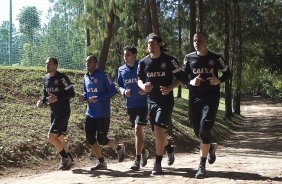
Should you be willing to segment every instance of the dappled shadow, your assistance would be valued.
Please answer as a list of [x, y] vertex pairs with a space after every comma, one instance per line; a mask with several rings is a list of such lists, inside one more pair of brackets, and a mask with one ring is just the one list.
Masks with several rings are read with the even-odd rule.
[[282, 156], [282, 135], [281, 137], [282, 130], [282, 108], [281, 104], [274, 104], [271, 100], [260, 97], [249, 97], [248, 101], [243, 100], [242, 104], [245, 109], [243, 113], [245, 117], [244, 120], [244, 126], [242, 126], [238, 129], [236, 134], [229, 140], [225, 146], [233, 147], [243, 149], [251, 149], [247, 154], [254, 154], [258, 155], [262, 154], [267, 155], [278, 155]]
[[[216, 178], [224, 178], [236, 180], [242, 180], [249, 181], [247, 180], [260, 181], [282, 181], [282, 177], [268, 177], [260, 175], [256, 173], [245, 172], [225, 171], [208, 171], [206, 176], [207, 178], [211, 177]], [[131, 171], [133, 170], [125, 171], [121, 171], [109, 169], [106, 170], [92, 171], [87, 170], [83, 169], [76, 169], [72, 170], [73, 174], [85, 174], [90, 176], [88, 177], [95, 177], [103, 175], [114, 177], [127, 177], [146, 178], [153, 177], [153, 175], [151, 175], [151, 171], [145, 170], [147, 171], [141, 170], [143, 171]], [[163, 167], [163, 173], [160, 175], [167, 176], [181, 176], [187, 178], [194, 178], [195, 176], [196, 170], [189, 168], [179, 168]]]
[[72, 170], [73, 174], [86, 174], [90, 176], [90, 177], [94, 177], [104, 175], [115, 177], [140, 177], [138, 178], [145, 177], [150, 177], [151, 173], [151, 171], [143, 171], [145, 170], [139, 171], [132, 171], [134, 170], [122, 171], [109, 169], [103, 170], [99, 170], [93, 171], [82, 169], [76, 169]]

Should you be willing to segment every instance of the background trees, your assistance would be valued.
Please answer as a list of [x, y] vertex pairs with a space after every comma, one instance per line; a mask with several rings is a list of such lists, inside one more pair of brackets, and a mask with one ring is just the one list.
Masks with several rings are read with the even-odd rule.
[[[112, 0], [108, 1], [96, 0], [48, 0], [52, 3], [48, 15], [49, 21], [43, 24], [40, 20], [41, 13], [34, 7], [24, 7], [18, 16], [21, 25], [18, 30], [14, 27], [12, 31], [12, 60], [10, 64], [28, 66], [42, 66], [46, 57], [53, 56], [59, 59], [61, 67], [73, 69], [83, 69], [85, 55], [92, 53], [98, 56], [100, 61], [100, 68], [105, 70], [114, 76], [117, 68], [123, 63], [122, 54], [122, 48], [129, 44], [137, 46], [139, 59], [146, 54], [146, 37], [149, 33], [154, 32], [161, 35], [169, 47], [168, 53], [176, 57], [181, 64], [185, 55], [193, 50], [192, 37], [195, 31], [205, 30], [209, 35], [209, 46], [212, 51], [222, 54], [231, 67], [233, 75], [232, 79], [222, 90], [226, 95], [226, 116], [229, 120], [233, 110], [240, 114], [240, 94], [261, 94], [282, 100], [282, 86], [281, 77], [282, 63], [281, 59], [282, 31], [282, 2], [277, 0], [250, 0], [246, 1], [234, 0], [215, 0], [211, 1], [203, 0], [135, 0], [131, 1], [123, 0]], [[0, 65], [8, 65], [9, 22], [1, 22], [0, 27]], [[85, 48], [85, 31], [86, 27], [90, 32], [89, 46]]]

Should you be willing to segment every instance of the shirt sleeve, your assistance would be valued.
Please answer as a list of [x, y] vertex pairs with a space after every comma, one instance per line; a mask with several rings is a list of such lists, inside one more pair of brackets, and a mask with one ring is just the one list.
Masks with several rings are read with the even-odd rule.
[[57, 100], [69, 100], [69, 99], [74, 97], [75, 95], [74, 89], [73, 85], [68, 77], [64, 75], [60, 80], [63, 86], [65, 91], [64, 92], [62, 96], [59, 96], [61, 97]]
[[188, 84], [190, 83], [190, 79], [189, 75], [190, 75], [189, 63], [187, 57], [185, 57], [184, 60], [183, 64], [181, 68], [181, 73], [182, 77], [181, 80], [182, 84], [190, 86]]
[[87, 90], [85, 82], [85, 78], [84, 76], [83, 85], [83, 96], [85, 101], [89, 100], [88, 99]]
[[144, 70], [145, 68], [145, 64], [143, 62], [139, 62], [138, 65], [137, 74], [138, 80], [144, 81], [142, 82], [145, 83], [146, 81], [146, 75]]
[[107, 75], [105, 73], [104, 78], [104, 84], [106, 88], [106, 91], [98, 96], [97, 99], [97, 101], [103, 101], [110, 98], [116, 94], [117, 94], [117, 91], [115, 87], [114, 83], [111, 78]]
[[42, 98], [44, 105], [47, 101], [47, 98], [48, 94], [46, 90], [45, 83], [45, 78], [43, 78], [43, 94]]
[[181, 80], [181, 68], [178, 63], [178, 62], [174, 57], [171, 61], [171, 64], [172, 72], [174, 76], [177, 80]]
[[122, 77], [122, 75], [120, 69], [118, 71], [118, 76], [117, 81], [121, 95], [124, 95], [125, 91], [124, 81]]
[[227, 66], [223, 58], [220, 56], [218, 60], [219, 61], [218, 66], [219, 71], [223, 72], [222, 73], [222, 75], [219, 79], [221, 83], [225, 82], [226, 81], [231, 77], [231, 73], [229, 68], [228, 65]]

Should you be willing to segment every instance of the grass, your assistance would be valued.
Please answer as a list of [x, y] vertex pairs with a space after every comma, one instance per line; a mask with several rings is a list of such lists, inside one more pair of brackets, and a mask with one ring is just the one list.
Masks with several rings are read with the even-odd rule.
[[[57, 159], [58, 155], [53, 148], [48, 142], [47, 137], [50, 121], [50, 111], [48, 107], [39, 109], [35, 106], [38, 99], [42, 94], [42, 78], [45, 74], [44, 68], [26, 68], [0, 67], [0, 123], [0, 166], [7, 167], [24, 166], [28, 164], [38, 164], [42, 161]], [[90, 155], [90, 149], [85, 139], [83, 124], [85, 117], [86, 104], [82, 104], [78, 102], [78, 94], [82, 93], [83, 72], [79, 71], [64, 70], [60, 70], [67, 74], [75, 85], [76, 97], [71, 100], [71, 107], [72, 111], [69, 123], [67, 140], [70, 144], [71, 149], [75, 156], [79, 158]], [[177, 146], [177, 152], [187, 152], [192, 151], [198, 146], [198, 142], [194, 135], [192, 130], [187, 123], [187, 116], [188, 102], [187, 104], [188, 93], [187, 89], [182, 89], [182, 96], [187, 99], [179, 98], [175, 98], [175, 105], [172, 120], [172, 128], [168, 130], [170, 141]], [[115, 139], [119, 142], [124, 142], [127, 149], [127, 157], [134, 156], [134, 136], [127, 119], [124, 102], [124, 98], [120, 95], [116, 95], [112, 100], [111, 105], [112, 115], [109, 136]], [[224, 101], [221, 101], [214, 133], [214, 139], [221, 141], [229, 136], [233, 123], [223, 120], [224, 112]], [[145, 129], [145, 146], [154, 154], [154, 140], [149, 125]], [[113, 151], [105, 147], [103, 151], [107, 157], [112, 158], [116, 157]], [[239, 122], [239, 117], [233, 120]]]

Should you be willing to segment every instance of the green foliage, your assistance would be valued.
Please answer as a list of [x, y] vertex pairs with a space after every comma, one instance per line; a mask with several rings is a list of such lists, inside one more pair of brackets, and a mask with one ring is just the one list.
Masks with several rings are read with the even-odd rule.
[[36, 7], [35, 6], [29, 7], [28, 6], [23, 8], [18, 16], [18, 18], [20, 25], [20, 31], [24, 34], [29, 36], [27, 37], [32, 37], [32, 36], [36, 30], [40, 28], [40, 17], [39, 19], [40, 14]]
[[[86, 51], [99, 56], [103, 42], [108, 33], [106, 29], [109, 18], [110, 9], [114, 8], [115, 22], [113, 26], [113, 33], [106, 66], [106, 71], [114, 76], [118, 67], [123, 64], [122, 50], [125, 45], [135, 45], [138, 49], [138, 60], [147, 54], [146, 50], [145, 11], [143, 1], [112, 0], [108, 1], [96, 0], [49, 0], [51, 4], [48, 15], [49, 21], [43, 25], [40, 22], [40, 13], [36, 7], [24, 7], [17, 16], [20, 22], [20, 29], [18, 30], [12, 24], [12, 48], [9, 48], [9, 28], [11, 24], [7, 21], [0, 24], [0, 65], [27, 66], [42, 66], [47, 57], [55, 57], [59, 59], [60, 67], [71, 69], [83, 69]], [[273, 0], [248, 0], [243, 2], [239, 1], [241, 15], [242, 47], [243, 77], [242, 93], [252, 93], [258, 89], [258, 82], [273, 81], [271, 85], [275, 90], [261, 92], [265, 95], [279, 96], [279, 83], [275, 80], [281, 75], [282, 65], [281, 58], [282, 46], [281, 27], [282, 5], [281, 1]], [[168, 44], [169, 54], [177, 58], [180, 64], [189, 49], [189, 0], [164, 0], [157, 2], [158, 16], [161, 34], [164, 42]], [[219, 0], [204, 1], [204, 30], [210, 35], [209, 44], [209, 49], [222, 55], [224, 47], [224, 3]], [[235, 16], [234, 1], [230, 1], [230, 58], [234, 57], [235, 52], [234, 45], [237, 40], [234, 38]], [[91, 45], [85, 49], [85, 28], [89, 28]], [[261, 77], [264, 70], [268, 70], [269, 76]], [[236, 86], [236, 82], [233, 82], [233, 90]], [[181, 29], [181, 40], [178, 39]], [[180, 42], [182, 46], [179, 51]], [[251, 74], [246, 73], [251, 70]], [[260, 93], [262, 88], [259, 88]]]

